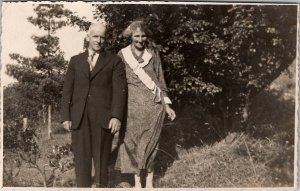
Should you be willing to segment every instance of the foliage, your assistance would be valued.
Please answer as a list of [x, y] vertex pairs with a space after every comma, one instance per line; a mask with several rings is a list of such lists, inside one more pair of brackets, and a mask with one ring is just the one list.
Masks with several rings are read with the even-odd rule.
[[36, 106], [41, 106], [42, 104], [51, 105], [58, 109], [61, 95], [63, 80], [63, 76], [66, 70], [67, 63], [64, 59], [64, 54], [59, 47], [59, 38], [54, 36], [55, 32], [66, 25], [67, 21], [66, 17], [72, 13], [68, 10], [64, 9], [63, 5], [55, 4], [40, 4], [34, 8], [37, 17], [29, 17], [28, 21], [48, 33], [44, 36], [37, 36], [33, 35], [32, 38], [37, 46], [36, 49], [40, 56], [29, 58], [16, 54], [10, 54], [10, 58], [18, 64], [7, 64], [7, 74], [17, 79], [19, 83], [26, 87], [26, 94], [23, 96], [36, 101]]
[[34, 121], [38, 118], [38, 112], [40, 108], [36, 105], [36, 101], [32, 99], [27, 99], [28, 91], [28, 85], [26, 84], [22, 85], [17, 83], [4, 88], [3, 105], [3, 116], [4, 120], [3, 127], [4, 127], [3, 144], [5, 149], [16, 150], [20, 148], [24, 147], [24, 143], [20, 142], [20, 133], [23, 128], [23, 123], [22, 125], [23, 118], [31, 117], [30, 123], [34, 125]]
[[52, 187], [55, 187], [57, 180], [59, 180], [63, 174], [72, 169], [73, 169], [74, 165], [73, 161], [73, 157], [71, 154], [71, 145], [67, 143], [67, 144], [61, 146], [55, 145], [53, 147], [52, 153], [48, 156], [49, 162], [49, 166], [52, 168], [50, 177], [49, 177]]
[[[71, 144], [67, 144], [62, 146], [56, 146], [58, 145], [53, 146], [53, 153], [51, 153], [48, 157], [48, 164], [42, 165], [39, 163], [40, 155], [39, 149], [36, 150], [39, 152], [32, 152], [32, 150], [25, 151], [21, 152], [19, 152], [19, 154], [21, 161], [26, 163], [30, 166], [27, 168], [32, 168], [36, 169], [39, 174], [41, 175], [44, 188], [45, 187], [55, 187], [56, 185], [57, 180], [59, 180], [64, 173], [70, 170], [74, 167], [73, 162], [73, 158], [71, 154], [70, 145]], [[50, 168], [46, 168], [47, 165]]]
[[268, 138], [272, 137], [274, 141], [283, 144], [295, 145], [295, 103], [294, 99], [284, 100], [282, 98], [283, 96], [277, 92], [269, 90], [260, 93], [254, 101], [250, 108], [250, 112], [249, 119], [246, 130], [250, 134], [255, 138]]
[[[45, 136], [47, 130], [39, 128], [40, 124], [33, 123], [30, 119], [29, 127], [23, 132], [21, 122], [18, 126], [14, 125], [9, 128], [16, 127], [15, 131], [12, 131], [17, 133], [14, 137], [10, 137], [9, 141], [14, 140], [15, 144], [13, 148], [4, 146], [4, 162], [3, 166], [5, 175], [5, 179], [3, 180], [4, 186], [19, 186], [23, 187], [42, 186], [52, 187], [59, 186], [75, 186], [74, 174], [73, 155], [71, 152], [71, 145], [69, 144], [71, 136], [62, 132], [58, 134], [55, 133], [55, 139], [48, 140]], [[3, 134], [6, 135], [7, 131]], [[13, 146], [11, 143], [9, 146]]]
[[[35, 132], [35, 128], [28, 128], [23, 131], [19, 131], [18, 136], [16, 143], [18, 144], [14, 151], [16, 153], [18, 153], [18, 158], [15, 159], [18, 165], [17, 164], [18, 171], [14, 175], [12, 169], [6, 171], [10, 178], [10, 182], [14, 182], [13, 178], [19, 175], [20, 168], [30, 168], [35, 169], [42, 178], [42, 182], [44, 187], [55, 186], [57, 181], [60, 179], [63, 174], [70, 170], [74, 168], [73, 161], [73, 157], [71, 153], [71, 144], [59, 145], [53, 145], [53, 149], [52, 152], [47, 154], [47, 158], [48, 160], [47, 164], [41, 164], [41, 157], [42, 151], [39, 145], [39, 139]], [[7, 170], [9, 164], [7, 161], [5, 164]]]
[[34, 94], [31, 100], [27, 98], [30, 97], [31, 92], [28, 92], [29, 88], [34, 88], [32, 85], [28, 84], [22, 84], [16, 83], [10, 85], [6, 87], [4, 87], [3, 94], [4, 94], [3, 99], [3, 115], [4, 121], [5, 119], [4, 125], [11, 122], [20, 121], [25, 117], [29, 117], [30, 116], [34, 121], [37, 117], [37, 115], [40, 108], [36, 105], [36, 101], [34, 100], [38, 98]]
[[[41, 4], [35, 8], [34, 11], [36, 12], [37, 16], [36, 18], [32, 17], [32, 16], [28, 18], [28, 21], [42, 29], [51, 33], [55, 33], [57, 29], [59, 29], [67, 25], [66, 21], [65, 20], [65, 16], [71, 15], [71, 11], [68, 10], [63, 8], [63, 5], [59, 4]], [[53, 19], [55, 18], [56, 20]]]
[[60, 160], [64, 158], [64, 157], [69, 155], [71, 152], [71, 145], [68, 143], [62, 146], [54, 145], [53, 148], [51, 156], [50, 154], [49, 157], [50, 161], [49, 162], [51, 167], [53, 167], [60, 170], [62, 172], [64, 172], [70, 169], [71, 166], [72, 168], [72, 163], [70, 163], [70, 161], [65, 162]]
[[[16, 64], [7, 64], [7, 71], [8, 75], [12, 76], [18, 80], [18, 82], [4, 89], [4, 142], [5, 152], [9, 152], [18, 153], [18, 158], [20, 162], [19, 169], [23, 163], [27, 164], [22, 166], [35, 169], [42, 178], [42, 182], [44, 186], [55, 186], [56, 182], [60, 177], [64, 173], [72, 168], [72, 156], [70, 156], [70, 145], [55, 146], [54, 153], [48, 155], [48, 164], [41, 164], [41, 149], [39, 146], [39, 134], [41, 130], [38, 123], [41, 111], [44, 105], [52, 106], [57, 110], [59, 106], [63, 81], [63, 77], [66, 70], [67, 63], [64, 58], [64, 54], [59, 47], [59, 38], [54, 35], [57, 30], [67, 25], [67, 18], [72, 12], [63, 8], [63, 5], [55, 4], [38, 4], [34, 10], [37, 16], [28, 18], [28, 21], [48, 33], [43, 36], [37, 36], [33, 35], [32, 38], [40, 55], [32, 58], [25, 57], [16, 53], [10, 54], [10, 58], [16, 62]], [[22, 120], [25, 116], [30, 119], [30, 126], [26, 129], [22, 128]], [[8, 172], [11, 175], [10, 182], [14, 182], [12, 178], [17, 176]]]
[[[296, 55], [296, 16], [297, 10], [296, 6], [240, 5], [185, 5], [125, 4], [98, 4], [94, 14], [96, 18], [106, 20], [108, 27], [107, 48], [116, 52], [129, 43], [128, 39], [122, 38], [121, 34], [131, 21], [141, 19], [147, 22], [154, 34], [151, 39], [160, 51], [163, 60], [166, 80], [168, 84], [171, 97], [178, 103], [198, 103], [207, 112], [215, 115], [221, 122], [220, 126], [228, 131], [232, 128], [234, 121], [247, 120], [247, 108], [252, 98], [280, 74], [289, 65]], [[81, 25], [81, 28], [87, 28], [88, 24], [76, 20], [72, 22]]]
[[4, 182], [6, 186], [17, 186], [19, 185], [17, 181], [15, 181], [15, 178], [19, 176], [21, 168], [21, 162], [19, 158], [14, 159], [10, 159], [10, 161], [14, 161], [8, 164], [7, 163], [8, 158], [6, 154], [5, 156], [4, 154], [3, 159], [5, 165], [3, 165], [3, 182]]

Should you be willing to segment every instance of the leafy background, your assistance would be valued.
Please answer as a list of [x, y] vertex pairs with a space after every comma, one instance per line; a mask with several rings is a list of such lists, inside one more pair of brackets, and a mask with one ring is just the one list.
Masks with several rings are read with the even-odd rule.
[[[296, 61], [297, 7], [289, 5], [220, 5], [124, 4], [95, 4], [94, 9], [95, 19], [106, 21], [108, 27], [106, 49], [116, 52], [130, 43], [130, 39], [126, 39], [121, 36], [123, 30], [134, 20], [144, 20], [153, 32], [149, 43], [159, 51], [162, 58], [165, 77], [169, 88], [169, 94], [177, 114], [177, 120], [173, 122], [166, 121], [160, 140], [160, 149], [156, 160], [155, 187], [266, 187], [293, 186], [294, 174], [295, 99]], [[68, 25], [87, 31], [90, 23], [58, 4], [41, 4], [34, 7], [35, 14], [27, 20], [48, 34], [41, 36], [31, 36], [40, 55], [31, 58], [14, 53], [9, 55], [17, 64], [7, 64], [7, 74], [17, 79], [16, 83], [4, 88], [4, 186], [74, 186], [75, 182], [70, 149], [70, 135], [62, 129], [59, 117], [60, 102], [62, 86], [67, 64], [55, 31]], [[131, 176], [121, 174], [111, 168], [111, 177], [110, 187], [129, 187], [133, 185]], [[28, 118], [28, 124], [24, 126], [24, 118]]]

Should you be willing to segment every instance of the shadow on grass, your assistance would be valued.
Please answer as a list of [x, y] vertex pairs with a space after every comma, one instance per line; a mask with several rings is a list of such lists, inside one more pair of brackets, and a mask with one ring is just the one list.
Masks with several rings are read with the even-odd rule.
[[[254, 99], [249, 110], [250, 114], [248, 120], [243, 127], [239, 127], [237, 131], [242, 131], [255, 139], [265, 139], [281, 144], [283, 144], [281, 153], [275, 156], [271, 156], [272, 160], [267, 164], [270, 168], [274, 168], [278, 173], [271, 175], [274, 179], [274, 182], [279, 181], [290, 186], [293, 181], [294, 155], [293, 147], [294, 143], [295, 119], [295, 104], [294, 99], [283, 99], [283, 92], [267, 91], [263, 91]], [[173, 164], [181, 150], [188, 150], [194, 147], [201, 147], [205, 145], [210, 145], [220, 141], [220, 137], [208, 126], [206, 122], [198, 117], [193, 117], [197, 111], [196, 107], [188, 106], [176, 115], [178, 116], [174, 123], [167, 121], [163, 129], [160, 139], [160, 149], [155, 161], [155, 175], [156, 183], [162, 177], [164, 177], [166, 172]], [[285, 178], [278, 175], [284, 174]]]
[[290, 144], [294, 144], [295, 120], [295, 100], [291, 98], [284, 99], [284, 92], [272, 91], [263, 91], [258, 95], [252, 103], [250, 109], [250, 113], [246, 129], [246, 132], [253, 136], [255, 138], [272, 138], [284, 144], [288, 143]]
[[253, 102], [250, 109], [251, 111], [247, 125], [247, 126], [245, 131], [255, 139], [263, 139], [267, 140], [271, 143], [273, 142], [278, 145], [280, 145], [280, 148], [278, 148], [278, 152], [274, 155], [266, 165], [272, 169], [273, 169], [272, 177], [274, 182], [279, 185], [293, 185], [294, 179], [294, 157], [295, 135], [295, 100], [291, 97], [284, 97], [285, 91], [265, 91], [261, 92]]
[[177, 118], [173, 123], [167, 120], [162, 131], [159, 144], [159, 150], [155, 162], [155, 174], [156, 180], [164, 176], [168, 168], [173, 165], [173, 162], [178, 159], [178, 153], [182, 150], [187, 150], [194, 147], [200, 147], [204, 145], [209, 145], [221, 140], [220, 137], [207, 124], [205, 120], [195, 116], [197, 115], [197, 106], [192, 105], [188, 105], [181, 110], [182, 111], [177, 112]]

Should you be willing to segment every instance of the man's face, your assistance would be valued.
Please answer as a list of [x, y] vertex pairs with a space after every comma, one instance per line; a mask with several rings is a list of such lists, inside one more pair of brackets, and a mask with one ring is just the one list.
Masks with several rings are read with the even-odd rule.
[[89, 48], [93, 50], [94, 51], [99, 51], [103, 45], [105, 40], [105, 27], [97, 26], [98, 27], [93, 27], [88, 34], [87, 39], [89, 42]]

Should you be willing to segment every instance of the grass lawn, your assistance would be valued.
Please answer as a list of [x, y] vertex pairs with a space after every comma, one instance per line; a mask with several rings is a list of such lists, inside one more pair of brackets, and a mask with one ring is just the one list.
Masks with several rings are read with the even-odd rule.
[[[247, 126], [243, 131], [231, 133], [226, 139], [220, 140], [214, 132], [209, 126], [205, 125], [205, 121], [187, 118], [188, 114], [183, 111], [184, 115], [178, 114], [178, 119], [172, 123], [166, 121], [160, 139], [160, 145], [155, 165], [154, 186], [162, 188], [194, 188], [243, 187], [292, 187], [294, 183], [294, 102], [293, 100], [281, 100], [276, 96], [267, 92], [262, 92], [252, 105], [251, 112]], [[41, 174], [35, 168], [29, 168], [27, 164], [23, 163], [19, 173], [16, 160], [17, 154], [7, 149], [4, 152], [4, 165], [5, 171], [3, 179], [4, 186], [35, 186], [43, 186]], [[37, 165], [46, 167], [46, 176], [50, 175], [49, 161], [47, 156], [52, 153], [53, 145], [64, 145], [70, 142], [70, 133], [65, 132], [58, 122], [53, 122], [53, 139], [49, 140], [46, 137], [46, 128], [40, 126], [41, 130], [38, 141], [41, 154]], [[122, 174], [110, 167], [110, 187], [129, 187], [134, 186], [133, 175], [127, 174]], [[75, 183], [74, 168], [61, 175], [56, 184], [57, 187], [74, 187]]]

